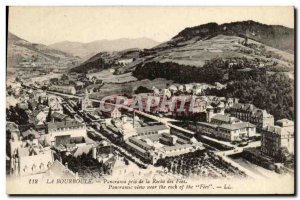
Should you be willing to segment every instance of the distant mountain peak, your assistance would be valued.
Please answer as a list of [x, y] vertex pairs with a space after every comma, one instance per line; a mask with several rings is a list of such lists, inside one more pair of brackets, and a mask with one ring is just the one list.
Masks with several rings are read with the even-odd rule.
[[140, 37], [142, 38], [123, 38], [108, 40], [107, 39], [99, 40], [94, 41], [85, 43], [77, 42], [64, 41], [60, 42], [50, 45], [52, 48], [66, 52], [67, 52], [73, 55], [86, 59], [98, 53], [99, 52], [106, 51], [110, 52], [117, 51], [121, 51], [126, 49], [137, 48], [142, 49], [147, 48], [151, 48], [159, 44], [160, 43], [152, 39], [144, 37]]

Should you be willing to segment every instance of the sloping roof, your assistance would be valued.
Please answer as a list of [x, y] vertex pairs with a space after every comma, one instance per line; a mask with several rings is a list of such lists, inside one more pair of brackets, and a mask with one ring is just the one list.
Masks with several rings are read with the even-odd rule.
[[65, 167], [62, 163], [57, 160], [55, 160], [48, 170], [51, 172], [56, 176], [62, 178], [75, 178], [75, 174], [70, 170]]
[[6, 125], [6, 129], [12, 131], [19, 131], [18, 125], [16, 123], [12, 122], [7, 122]]
[[83, 145], [85, 146], [80, 146], [74, 151], [73, 156], [76, 157], [81, 156], [83, 154], [88, 154], [91, 150], [93, 146], [94, 145]]
[[277, 120], [276, 123], [277, 124], [281, 126], [293, 126], [294, 125], [294, 121], [286, 119], [280, 119], [282, 120]]
[[67, 115], [59, 113], [60, 112], [53, 112], [52, 117], [58, 119], [62, 120], [68, 117]]
[[21, 133], [21, 135], [24, 137], [28, 137], [26, 136], [32, 135], [36, 138], [39, 138], [40, 136], [40, 134], [35, 130], [31, 128], [26, 131]]
[[135, 137], [131, 137], [129, 141], [131, 142], [132, 141], [144, 147], [148, 150], [152, 149], [152, 147], [145, 142], [144, 142], [141, 140]]

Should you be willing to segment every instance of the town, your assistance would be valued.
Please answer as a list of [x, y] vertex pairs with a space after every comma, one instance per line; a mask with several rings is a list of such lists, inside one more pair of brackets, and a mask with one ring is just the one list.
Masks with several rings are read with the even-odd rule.
[[[50, 75], [42, 75], [38, 78], [29, 78], [21, 75], [16, 78], [10, 78], [7, 82], [7, 99], [8, 97], [6, 130], [7, 136], [7, 173], [12, 177], [26, 176], [35, 177], [41, 177], [76, 178], [81, 177], [99, 179], [120, 174], [128, 176], [133, 174], [140, 175], [155, 173], [163, 173], [173, 177], [208, 177], [217, 178], [260, 177], [251, 169], [255, 168], [262, 173], [267, 172], [275, 174], [293, 173], [294, 137], [294, 122], [287, 119], [280, 119], [275, 121], [274, 117], [263, 108], [258, 108], [252, 104], [240, 103], [238, 98], [228, 98], [220, 96], [206, 95], [208, 89], [221, 89], [227, 86], [217, 82], [213, 85], [204, 83], [176, 84], [167, 84], [165, 88], [158, 88], [154, 86], [149, 90], [123, 97], [127, 103], [120, 103], [119, 94], [105, 102], [94, 94], [99, 91], [98, 86], [104, 81], [93, 76], [75, 73], [57, 73], [51, 72]], [[138, 97], [141, 103], [140, 109], [131, 109]], [[168, 101], [158, 101], [152, 102], [156, 99]]]

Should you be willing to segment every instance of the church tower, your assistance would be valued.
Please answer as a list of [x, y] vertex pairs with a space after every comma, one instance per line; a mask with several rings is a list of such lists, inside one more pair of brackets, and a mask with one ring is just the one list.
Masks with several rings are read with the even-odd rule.
[[84, 98], [83, 98], [81, 103], [82, 111], [87, 111], [87, 109], [91, 107], [91, 103], [89, 97], [87, 89], [86, 88], [85, 93]]

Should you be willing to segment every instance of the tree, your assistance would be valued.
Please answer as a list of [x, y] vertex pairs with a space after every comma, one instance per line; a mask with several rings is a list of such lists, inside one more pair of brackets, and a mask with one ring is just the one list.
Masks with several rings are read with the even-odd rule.
[[286, 163], [290, 161], [292, 156], [291, 155], [286, 147], [281, 147], [278, 153], [278, 158], [277, 156], [278, 161], [282, 163]]
[[38, 103], [41, 104], [42, 103], [41, 96], [39, 96], [38, 99]]
[[51, 120], [52, 110], [50, 106], [48, 114], [46, 118], [46, 122], [50, 122]]

